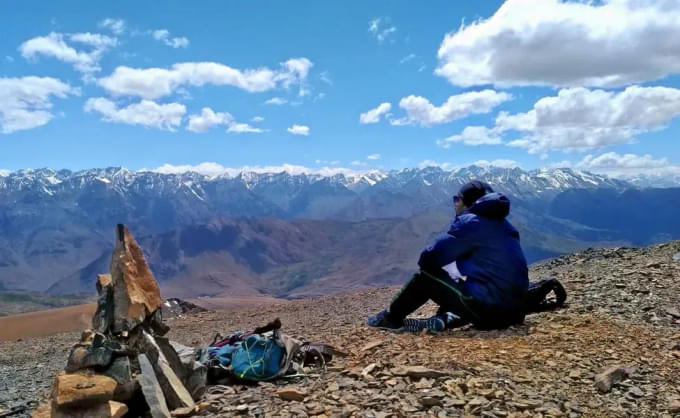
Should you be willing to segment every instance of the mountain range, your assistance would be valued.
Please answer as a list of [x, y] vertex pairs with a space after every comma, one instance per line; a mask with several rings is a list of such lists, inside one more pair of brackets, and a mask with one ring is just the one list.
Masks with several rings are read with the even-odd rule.
[[680, 192], [677, 188], [652, 189], [635, 187], [634, 183], [571, 169], [526, 170], [491, 166], [472, 166], [451, 171], [435, 167], [334, 175], [248, 172], [230, 173], [209, 176], [193, 172], [174, 174], [111, 168], [78, 171], [42, 169], [16, 171], [0, 178], [0, 287], [65, 294], [92, 291], [95, 274], [107, 271], [115, 223], [126, 223], [139, 239], [166, 293], [178, 296], [259, 295], [290, 297], [329, 294], [349, 288], [401, 283], [413, 268], [421, 248], [439, 232], [445, 231], [452, 217], [451, 196], [467, 181], [478, 178], [511, 197], [512, 207], [511, 221], [518, 227], [529, 262], [591, 246], [630, 244], [640, 245], [680, 237], [674, 217]]

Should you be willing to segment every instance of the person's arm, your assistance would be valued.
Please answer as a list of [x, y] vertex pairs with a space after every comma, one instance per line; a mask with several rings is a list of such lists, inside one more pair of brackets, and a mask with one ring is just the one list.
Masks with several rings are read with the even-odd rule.
[[477, 216], [471, 215], [466, 215], [457, 218], [452, 224], [450, 230], [439, 238], [431, 245], [426, 248], [421, 254], [418, 263], [421, 269], [427, 271], [436, 271], [449, 264], [459, 259], [473, 249], [475, 245], [475, 231], [479, 225]]

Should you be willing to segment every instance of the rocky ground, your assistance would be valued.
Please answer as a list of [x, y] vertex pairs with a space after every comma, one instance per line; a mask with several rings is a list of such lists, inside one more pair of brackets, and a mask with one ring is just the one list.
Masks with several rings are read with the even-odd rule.
[[[532, 266], [532, 280], [549, 274], [562, 280], [569, 294], [569, 305], [559, 311], [530, 315], [523, 325], [500, 331], [479, 331], [468, 327], [435, 335], [391, 334], [364, 327], [365, 316], [385, 307], [397, 289], [377, 289], [341, 296], [291, 302], [238, 312], [204, 312], [168, 320], [170, 338], [192, 346], [208, 344], [216, 332], [251, 329], [279, 316], [286, 332], [303, 340], [327, 342], [349, 353], [348, 357], [334, 359], [324, 373], [310, 372], [309, 377], [250, 386], [213, 386], [203, 398], [209, 405], [200, 416], [229, 416], [238, 414], [260, 416], [490, 416], [680, 416], [680, 255], [680, 241], [640, 249], [622, 248], [585, 251]], [[14, 407], [36, 407], [36, 401], [48, 391], [56, 371], [63, 368], [70, 348], [80, 333], [67, 334], [0, 344], [0, 415]], [[597, 374], [614, 365], [626, 368], [627, 375], [607, 393], [601, 393], [595, 385]], [[284, 400], [278, 391], [285, 388], [289, 396], [301, 400]], [[429, 314], [434, 307], [428, 305], [420, 314]]]

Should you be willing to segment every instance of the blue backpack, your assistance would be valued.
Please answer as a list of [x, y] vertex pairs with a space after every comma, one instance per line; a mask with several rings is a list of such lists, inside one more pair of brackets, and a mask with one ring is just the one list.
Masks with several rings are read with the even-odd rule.
[[285, 349], [272, 338], [265, 337], [259, 334], [254, 334], [249, 336], [232, 352], [231, 361], [231, 370], [240, 379], [257, 381], [266, 380], [276, 377], [280, 372], [286, 359], [286, 354]]

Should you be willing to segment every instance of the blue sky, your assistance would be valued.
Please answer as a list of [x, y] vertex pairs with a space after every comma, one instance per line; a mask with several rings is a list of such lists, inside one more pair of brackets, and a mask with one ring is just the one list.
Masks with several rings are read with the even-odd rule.
[[474, 2], [439, 1], [419, 2], [214, 1], [157, 3], [148, 1], [92, 2], [3, 1], [0, 7], [0, 170], [44, 167], [78, 169], [122, 165], [134, 169], [216, 163], [226, 167], [299, 165], [310, 168], [385, 169], [434, 165], [450, 168], [479, 161], [528, 169], [546, 166], [568, 166], [620, 176], [637, 174], [680, 175], [680, 149], [677, 145], [680, 109], [680, 51], [671, 40], [680, 38], [680, 5], [659, 1], [613, 0], [587, 4], [575, 2], [514, 0]]

